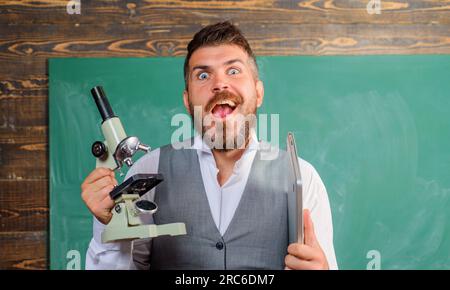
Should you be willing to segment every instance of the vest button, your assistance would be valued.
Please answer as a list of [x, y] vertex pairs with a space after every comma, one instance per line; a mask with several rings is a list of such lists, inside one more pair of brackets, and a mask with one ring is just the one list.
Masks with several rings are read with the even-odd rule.
[[218, 250], [222, 250], [224, 246], [225, 245], [221, 242], [217, 242], [216, 245], [216, 247]]

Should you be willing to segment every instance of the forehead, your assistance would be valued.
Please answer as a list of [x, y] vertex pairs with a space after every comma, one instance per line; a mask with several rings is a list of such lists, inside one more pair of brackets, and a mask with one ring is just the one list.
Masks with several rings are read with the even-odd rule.
[[234, 45], [220, 45], [216, 46], [210, 46], [202, 47], [196, 50], [192, 55], [190, 59], [189, 64], [190, 70], [195, 66], [203, 65], [210, 66], [214, 66], [221, 65], [227, 61], [234, 59], [238, 59], [242, 60], [246, 65], [249, 57], [247, 54], [241, 47]]

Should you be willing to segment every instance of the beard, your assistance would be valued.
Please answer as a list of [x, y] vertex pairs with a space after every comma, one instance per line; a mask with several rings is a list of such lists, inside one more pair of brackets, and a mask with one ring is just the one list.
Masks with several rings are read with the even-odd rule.
[[[193, 106], [189, 99], [190, 114], [193, 120], [195, 130], [201, 135], [204, 142], [209, 148], [222, 152], [238, 149], [245, 149], [250, 139], [250, 132], [256, 127], [256, 114], [257, 110], [256, 101], [256, 95], [245, 103], [243, 98], [228, 91], [222, 91], [215, 94], [211, 100], [206, 105], [204, 109], [199, 106]], [[232, 101], [236, 106], [232, 113], [224, 118], [214, 118], [213, 111], [217, 104], [222, 103], [228, 101]]]

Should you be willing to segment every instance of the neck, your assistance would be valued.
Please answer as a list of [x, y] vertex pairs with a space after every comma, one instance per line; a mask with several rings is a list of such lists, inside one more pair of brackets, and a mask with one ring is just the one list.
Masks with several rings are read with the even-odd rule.
[[240, 159], [249, 145], [250, 139], [249, 137], [246, 141], [244, 149], [240, 149], [222, 150], [213, 149], [212, 151], [217, 167], [219, 171], [217, 178], [221, 187], [231, 175], [236, 162]]
[[212, 152], [217, 163], [217, 159], [226, 160], [232, 161], [235, 162], [240, 159], [245, 150], [247, 149], [250, 143], [250, 140], [251, 136], [248, 136], [246, 140], [245, 139], [245, 144], [244, 148], [236, 149], [222, 150], [224, 149], [212, 149]]
[[213, 149], [212, 152], [214, 157], [216, 161], [217, 164], [218, 160], [221, 164], [223, 162], [230, 163], [230, 162], [234, 163], [241, 158], [242, 154], [244, 153], [245, 149], [238, 149], [226, 150], [221, 150]]

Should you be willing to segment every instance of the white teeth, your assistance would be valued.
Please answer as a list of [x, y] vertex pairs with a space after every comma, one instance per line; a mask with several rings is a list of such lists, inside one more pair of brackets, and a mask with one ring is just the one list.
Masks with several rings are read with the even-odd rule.
[[222, 101], [217, 104], [220, 105], [224, 105], [224, 104], [228, 105], [232, 107], [235, 107], [236, 106], [234, 102], [230, 100], [224, 100], [226, 101]]

